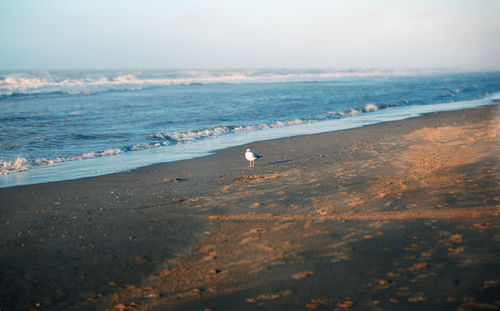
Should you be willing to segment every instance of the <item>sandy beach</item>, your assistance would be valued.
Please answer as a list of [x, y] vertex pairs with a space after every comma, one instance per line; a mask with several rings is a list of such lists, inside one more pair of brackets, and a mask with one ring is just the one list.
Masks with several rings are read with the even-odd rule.
[[[499, 158], [500, 105], [477, 109], [435, 113], [416, 118], [335, 132], [265, 141], [223, 150], [203, 158], [159, 164], [118, 174], [68, 181], [0, 189], [0, 310], [347, 310], [463, 310], [500, 308], [500, 166]], [[251, 169], [243, 156], [247, 147], [264, 155]]]

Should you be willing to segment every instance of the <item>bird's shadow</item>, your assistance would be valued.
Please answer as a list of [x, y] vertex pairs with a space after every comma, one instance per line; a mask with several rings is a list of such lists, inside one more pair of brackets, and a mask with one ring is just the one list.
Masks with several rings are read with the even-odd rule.
[[291, 161], [293, 160], [288, 159], [286, 160], [275, 161], [273, 162], [269, 162], [266, 164], [279, 164], [286, 163]]

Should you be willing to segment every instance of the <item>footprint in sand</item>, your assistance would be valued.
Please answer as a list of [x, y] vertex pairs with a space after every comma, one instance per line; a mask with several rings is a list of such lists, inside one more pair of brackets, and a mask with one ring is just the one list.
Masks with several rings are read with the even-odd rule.
[[319, 308], [325, 305], [332, 304], [332, 301], [328, 299], [314, 298], [313, 298], [310, 303], [306, 304], [306, 308], [310, 310], [318, 309]]
[[278, 293], [274, 293], [262, 294], [254, 298], [247, 298], [246, 301], [252, 303], [257, 303], [266, 300], [276, 300], [282, 297], [291, 295], [293, 293], [292, 290], [285, 290]]
[[392, 279], [377, 279], [375, 280], [376, 284], [378, 284], [380, 288], [387, 288], [391, 286], [396, 284], [396, 282]]
[[302, 279], [310, 276], [316, 273], [309, 271], [304, 271], [302, 272], [297, 273], [292, 276], [293, 279]]
[[421, 263], [416, 263], [411, 266], [408, 270], [412, 272], [416, 272], [415, 271], [423, 269], [428, 267], [430, 265], [426, 262], [419, 262]]
[[462, 243], [463, 241], [463, 234], [453, 234], [455, 235], [450, 235], [450, 240], [455, 243]]
[[355, 304], [351, 298], [350, 297], [346, 297], [346, 299], [342, 302], [337, 303], [337, 307], [347, 309], [351, 308], [355, 306]]

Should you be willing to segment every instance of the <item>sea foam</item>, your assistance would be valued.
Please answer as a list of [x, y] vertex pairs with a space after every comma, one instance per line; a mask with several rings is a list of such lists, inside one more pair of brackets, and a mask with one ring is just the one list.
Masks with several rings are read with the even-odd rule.
[[374, 112], [378, 110], [378, 107], [376, 105], [372, 104], [368, 104], [364, 106], [362, 110], [364, 112]]
[[225, 83], [244, 83], [248, 82], [265, 83], [294, 82], [322, 81], [343, 78], [369, 78], [383, 76], [398, 76], [415, 74], [415, 71], [403, 70], [342, 70], [330, 69], [328, 70], [297, 70], [293, 71], [281, 70], [243, 70], [239, 71], [225, 70], [174, 70], [162, 72], [120, 72], [111, 74], [107, 72], [81, 72], [77, 75], [60, 72], [32, 72], [28, 73], [20, 72], [7, 73], [5, 77], [0, 77], [0, 96], [17, 96], [39, 94], [53, 94], [57, 93], [73, 95], [82, 94], [91, 94], [110, 91], [137, 90], [154, 86]]
[[63, 157], [58, 157], [51, 159], [44, 159], [46, 158], [39, 159], [29, 160], [23, 157], [19, 157], [15, 160], [12, 161], [0, 160], [0, 175], [3, 175], [16, 172], [28, 170], [32, 168], [40, 167], [53, 166], [54, 164], [72, 161], [77, 161], [79, 160], [110, 156], [119, 154], [123, 152], [121, 149], [110, 149], [99, 152], [90, 152], [75, 156]]
[[10, 173], [11, 172], [26, 170], [28, 169], [28, 163], [27, 159], [22, 157], [18, 157], [16, 160], [12, 161], [6, 161], [0, 160], [0, 173], [1, 175]]

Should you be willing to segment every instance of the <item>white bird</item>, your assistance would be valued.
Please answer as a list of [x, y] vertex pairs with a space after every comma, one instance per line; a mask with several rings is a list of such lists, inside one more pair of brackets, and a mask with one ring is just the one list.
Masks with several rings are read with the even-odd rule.
[[262, 155], [257, 154], [253, 152], [249, 149], [247, 149], [245, 154], [245, 158], [249, 161], [250, 161], [250, 163], [249, 167], [254, 167], [254, 161], [257, 159], [262, 157]]

